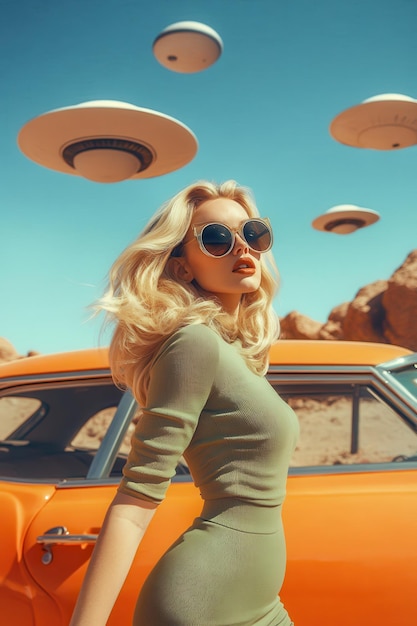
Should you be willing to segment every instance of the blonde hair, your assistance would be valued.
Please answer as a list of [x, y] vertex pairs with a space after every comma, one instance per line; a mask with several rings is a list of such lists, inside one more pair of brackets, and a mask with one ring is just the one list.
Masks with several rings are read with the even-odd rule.
[[201, 181], [187, 187], [162, 206], [136, 240], [126, 248], [112, 266], [109, 277], [109, 287], [97, 305], [97, 309], [106, 311], [108, 321], [117, 322], [110, 347], [110, 364], [116, 384], [130, 388], [140, 404], [145, 405], [150, 371], [153, 359], [163, 342], [181, 327], [191, 324], [202, 323], [214, 329], [229, 343], [239, 339], [241, 344], [241, 352], [251, 370], [259, 374], [265, 373], [268, 363], [269, 348], [278, 335], [279, 329], [278, 319], [272, 309], [272, 301], [278, 285], [278, 272], [270, 252], [261, 255], [261, 282], [258, 290], [242, 295], [237, 322], [223, 311], [219, 303], [200, 294], [197, 285], [180, 280], [171, 267], [170, 258], [181, 254], [181, 245], [188, 230], [195, 210], [204, 201], [219, 198], [229, 198], [239, 203], [250, 217], [258, 217], [259, 213], [249, 190], [230, 180], [220, 184]]

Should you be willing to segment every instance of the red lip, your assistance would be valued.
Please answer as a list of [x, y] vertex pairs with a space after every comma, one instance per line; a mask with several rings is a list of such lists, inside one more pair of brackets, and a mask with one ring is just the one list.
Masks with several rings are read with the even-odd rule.
[[253, 260], [249, 257], [245, 257], [240, 259], [234, 264], [232, 271], [234, 272], [243, 271], [241, 272], [249, 271], [254, 272], [252, 271], [256, 270], [256, 266]]

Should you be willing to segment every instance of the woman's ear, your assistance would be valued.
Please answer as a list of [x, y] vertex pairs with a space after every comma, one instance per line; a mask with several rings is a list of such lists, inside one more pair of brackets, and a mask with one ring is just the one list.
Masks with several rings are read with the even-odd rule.
[[186, 282], [191, 282], [194, 277], [191, 269], [188, 263], [184, 257], [170, 257], [167, 264], [167, 269], [170, 275], [175, 279], [179, 281]]

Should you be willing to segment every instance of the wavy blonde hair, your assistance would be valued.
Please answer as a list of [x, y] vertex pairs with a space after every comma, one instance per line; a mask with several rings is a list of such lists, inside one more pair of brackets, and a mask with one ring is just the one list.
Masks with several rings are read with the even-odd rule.
[[242, 354], [251, 370], [259, 374], [265, 373], [268, 363], [269, 348], [279, 334], [279, 321], [272, 308], [272, 301], [278, 286], [278, 271], [270, 252], [261, 255], [261, 282], [258, 290], [242, 295], [237, 322], [224, 312], [217, 301], [201, 294], [196, 284], [181, 281], [173, 270], [169, 260], [174, 256], [181, 256], [181, 245], [190, 226], [194, 211], [204, 201], [220, 198], [227, 198], [238, 202], [251, 218], [260, 216], [249, 189], [237, 185], [236, 181], [230, 180], [220, 184], [201, 181], [187, 187], [162, 206], [136, 240], [123, 251], [110, 270], [108, 290], [97, 304], [97, 309], [106, 311], [107, 320], [117, 323], [110, 346], [110, 363], [114, 380], [117, 384], [131, 389], [140, 404], [145, 405], [150, 372], [153, 359], [163, 342], [180, 328], [190, 324], [202, 323], [212, 328], [229, 343], [240, 340]]

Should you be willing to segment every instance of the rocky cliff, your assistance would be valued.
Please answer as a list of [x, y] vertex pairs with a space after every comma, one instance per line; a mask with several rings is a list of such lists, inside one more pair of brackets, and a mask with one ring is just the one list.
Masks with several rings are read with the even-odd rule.
[[417, 250], [413, 250], [402, 264], [388, 280], [379, 280], [360, 289], [352, 301], [337, 305], [330, 313], [327, 321], [323, 325], [294, 310], [281, 320], [281, 337], [285, 339], [315, 339], [328, 340], [332, 339], [343, 340], [371, 341], [401, 345], [417, 352]]

